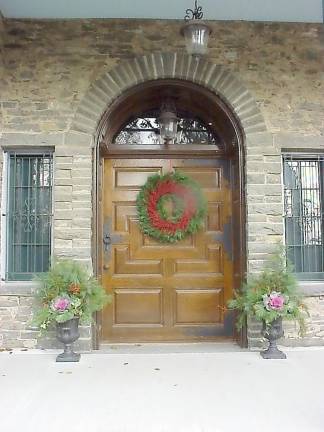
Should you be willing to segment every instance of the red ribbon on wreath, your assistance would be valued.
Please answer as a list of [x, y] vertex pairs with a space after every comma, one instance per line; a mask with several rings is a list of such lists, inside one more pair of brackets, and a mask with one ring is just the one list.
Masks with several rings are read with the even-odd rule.
[[[184, 230], [187, 228], [191, 218], [196, 212], [196, 199], [188, 187], [171, 181], [172, 180], [167, 180], [158, 184], [156, 189], [150, 192], [148, 199], [147, 211], [152, 225], [159, 230], [174, 233], [179, 229]], [[157, 205], [161, 197], [168, 194], [173, 194], [184, 200], [184, 208], [183, 213], [179, 221], [175, 222], [162, 219], [157, 209]]]

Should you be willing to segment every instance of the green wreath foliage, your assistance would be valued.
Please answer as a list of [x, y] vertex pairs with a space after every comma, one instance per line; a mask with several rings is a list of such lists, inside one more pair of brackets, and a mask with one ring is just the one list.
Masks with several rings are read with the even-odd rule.
[[[163, 175], [157, 174], [150, 176], [142, 187], [137, 197], [136, 201], [140, 227], [143, 233], [161, 242], [168, 243], [174, 243], [183, 239], [189, 235], [195, 233], [202, 227], [207, 211], [207, 202], [198, 183], [194, 180], [181, 172], [177, 171]], [[190, 189], [191, 193], [195, 196], [196, 202], [196, 211], [187, 225], [186, 229], [178, 229], [173, 233], [158, 229], [152, 225], [147, 209], [150, 193], [155, 190], [160, 183], [168, 180], [183, 185]], [[157, 209], [161, 219], [167, 220], [172, 222], [176, 222], [181, 219], [182, 214], [184, 210], [184, 203], [181, 197], [171, 194], [167, 194], [161, 197], [157, 205]], [[175, 209], [171, 215], [165, 210], [165, 204], [171, 200]]]

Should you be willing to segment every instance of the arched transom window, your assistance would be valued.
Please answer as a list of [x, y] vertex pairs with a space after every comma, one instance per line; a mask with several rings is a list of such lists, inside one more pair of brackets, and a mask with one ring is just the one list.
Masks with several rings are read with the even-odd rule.
[[[159, 110], [152, 110], [143, 113], [139, 116], [129, 119], [117, 133], [113, 139], [112, 143], [119, 145], [158, 145], [162, 144], [160, 134], [159, 116], [160, 114]], [[181, 111], [177, 111], [178, 120], [177, 135], [174, 144], [179, 144], [186, 145], [191, 144], [200, 145], [211, 145], [221, 150], [221, 141], [212, 129], [211, 124], [207, 124], [201, 119], [187, 112]]]

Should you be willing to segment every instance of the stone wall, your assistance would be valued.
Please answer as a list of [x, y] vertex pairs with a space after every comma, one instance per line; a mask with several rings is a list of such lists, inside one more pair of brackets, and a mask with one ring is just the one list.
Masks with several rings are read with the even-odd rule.
[[19, 347], [26, 348], [34, 348], [37, 343], [37, 332], [29, 330], [28, 321], [30, 320], [32, 312], [32, 297], [28, 297], [9, 295], [8, 296], [2, 295], [0, 298], [0, 347], [4, 347], [10, 349]]
[[[86, 91], [95, 80], [122, 60], [148, 54], [162, 50], [174, 52], [184, 52], [184, 42], [179, 33], [180, 21], [139, 20], [98, 20], [40, 21], [6, 20], [5, 44], [7, 71], [6, 85], [1, 89], [2, 111], [4, 117], [3, 132], [48, 133], [69, 130], [73, 115]], [[276, 133], [285, 132], [321, 136], [324, 131], [323, 119], [324, 105], [322, 96], [324, 61], [324, 30], [322, 25], [304, 24], [229, 22], [211, 22], [213, 30], [208, 57], [211, 63], [225, 65], [239, 77], [253, 94], [264, 115], [269, 131]]]
[[[244, 128], [246, 141], [248, 265], [249, 272], [261, 269], [267, 255], [283, 235], [282, 212], [281, 149], [324, 150], [324, 102], [323, 97], [324, 75], [324, 31], [322, 25], [306, 24], [283, 24], [236, 22], [212, 22], [213, 34], [207, 63], [202, 59], [196, 64], [183, 55], [184, 43], [179, 35], [180, 21], [103, 20], [43, 21], [5, 20], [2, 32], [5, 64], [0, 74], [1, 98], [1, 128], [0, 143], [2, 147], [42, 146], [55, 148], [55, 170], [54, 255], [77, 258], [91, 266], [92, 206], [92, 155], [96, 128], [101, 115], [114, 98], [132, 85], [150, 79], [169, 77], [185, 78], [202, 84], [214, 91], [232, 108]], [[37, 344], [35, 333], [28, 328], [27, 307], [31, 307], [32, 288], [27, 284], [13, 284], [2, 282], [0, 288], [0, 330], [3, 334], [0, 344], [31, 347]], [[321, 301], [319, 295], [309, 299], [313, 315], [308, 339], [324, 344], [324, 338], [321, 333], [319, 305]], [[257, 345], [259, 337], [251, 324], [249, 336], [251, 345]], [[85, 329], [85, 339], [90, 347], [91, 339], [89, 331]], [[161, 47], [167, 47], [170, 55], [160, 53]]]
[[298, 333], [298, 329], [295, 323], [286, 323], [285, 328], [285, 339], [282, 343], [285, 345], [302, 346], [310, 346], [323, 345], [324, 331], [324, 296], [317, 296], [315, 297], [310, 297], [305, 300], [305, 303], [310, 313], [310, 317], [307, 320], [307, 330], [305, 335], [302, 339]]
[[5, 31], [5, 27], [4, 18], [0, 10], [0, 68], [3, 69], [4, 67], [4, 59], [5, 55], [4, 51], [4, 47], [5, 41], [4, 43]]

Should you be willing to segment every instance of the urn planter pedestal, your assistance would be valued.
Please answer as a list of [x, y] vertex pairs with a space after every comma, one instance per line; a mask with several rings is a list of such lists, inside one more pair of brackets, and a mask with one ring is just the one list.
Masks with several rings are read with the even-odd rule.
[[279, 350], [277, 346], [277, 340], [282, 337], [284, 333], [282, 326], [282, 318], [280, 317], [275, 320], [267, 327], [264, 321], [263, 324], [262, 334], [269, 342], [269, 346], [267, 350], [261, 352], [260, 355], [265, 359], [286, 359], [286, 354]]
[[80, 359], [80, 354], [73, 351], [72, 346], [74, 342], [80, 337], [78, 325], [79, 326], [79, 317], [68, 320], [62, 323], [56, 323], [56, 336], [59, 341], [64, 344], [64, 352], [60, 354], [56, 357], [56, 362], [78, 362]]

